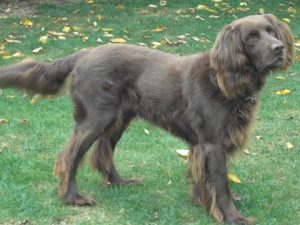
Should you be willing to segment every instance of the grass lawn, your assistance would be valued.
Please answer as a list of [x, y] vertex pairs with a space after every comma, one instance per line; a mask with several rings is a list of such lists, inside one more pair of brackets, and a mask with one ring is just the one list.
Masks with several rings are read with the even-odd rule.
[[[96, 197], [97, 203], [95, 207], [73, 207], [64, 205], [57, 197], [58, 179], [52, 175], [52, 168], [58, 152], [62, 149], [72, 129], [72, 106], [67, 91], [56, 98], [38, 99], [27, 93], [20, 91], [0, 89], [0, 224], [169, 224], [202, 224], [215, 224], [213, 220], [207, 216], [204, 209], [190, 204], [188, 196], [190, 183], [184, 179], [187, 166], [186, 161], [176, 155], [176, 149], [187, 148], [186, 144], [158, 128], [139, 120], [134, 121], [118, 144], [115, 158], [120, 173], [126, 177], [141, 177], [144, 185], [116, 188], [109, 188], [99, 185], [101, 180], [98, 173], [90, 168], [88, 162], [83, 165], [78, 175], [79, 185], [83, 193], [89, 193]], [[241, 4], [237, 1], [223, 0], [217, 7], [211, 0], [199, 1], [184, 1], [176, 0], [168, 1], [166, 5], [160, 5], [158, 1], [127, 0], [119, 1], [98, 1], [72, 1], [68, 4], [39, 4], [24, 21], [25, 16], [18, 17], [18, 12], [7, 17], [2, 13], [0, 19], [0, 65], [12, 64], [26, 57], [32, 57], [42, 61], [56, 59], [83, 48], [87, 48], [114, 41], [125, 41], [134, 44], [143, 44], [177, 54], [189, 54], [207, 50], [211, 47], [220, 28], [234, 19], [261, 12], [272, 13], [281, 19], [288, 19], [296, 40], [300, 40], [300, 7], [297, 0], [289, 0], [256, 1], [244, 0]], [[261, 97], [260, 107], [247, 150], [251, 153], [246, 154], [242, 151], [233, 158], [228, 170], [240, 177], [242, 184], [230, 183], [232, 190], [243, 198], [236, 205], [245, 216], [255, 216], [259, 225], [300, 225], [300, 60], [299, 46], [297, 52], [298, 58], [288, 71], [270, 76]], [[275, 91], [283, 89], [291, 90], [290, 94], [282, 96], [277, 95]], [[200, 3], [216, 11], [195, 9]], [[46, 43], [39, 41], [42, 36]], [[3, 8], [0, 13], [9, 9]]]

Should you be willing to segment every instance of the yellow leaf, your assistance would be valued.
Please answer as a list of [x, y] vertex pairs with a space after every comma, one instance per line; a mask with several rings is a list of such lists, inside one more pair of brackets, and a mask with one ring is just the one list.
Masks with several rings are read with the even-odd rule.
[[297, 40], [295, 43], [296, 48], [297, 47], [300, 47], [300, 40]]
[[177, 152], [176, 153], [180, 156], [184, 158], [187, 158], [189, 155], [189, 150], [185, 149], [179, 149], [175, 151]]
[[239, 6], [247, 6], [247, 3], [245, 2], [240, 2]]
[[126, 43], [126, 40], [122, 38], [114, 38], [110, 40], [112, 43]]
[[293, 14], [297, 13], [297, 10], [296, 9], [292, 7], [288, 7], [288, 11], [287, 9], [288, 12]]
[[275, 92], [276, 94], [281, 96], [286, 95], [288, 95], [291, 91], [292, 90], [284, 89], [283, 90], [279, 90]]
[[287, 144], [286, 142], [286, 148], [287, 146], [288, 150], [290, 150], [294, 147], [293, 144], [292, 144], [288, 142]]
[[83, 30], [82, 27], [80, 27], [74, 26], [76, 27], [72, 27], [74, 31], [79, 32], [81, 32]]
[[288, 18], [283, 18], [282, 21], [284, 21], [286, 23], [290, 23], [290, 19]]
[[118, 3], [116, 6], [117, 9], [120, 10], [124, 10], [125, 9], [125, 5], [121, 3]]
[[149, 130], [145, 129], [144, 128], [144, 133], [148, 135], [149, 134], [150, 134]]
[[46, 34], [45, 36], [41, 36], [39, 39], [39, 43], [40, 42], [44, 44], [46, 44], [48, 39], [48, 37]]
[[105, 32], [110, 32], [108, 33], [113, 32], [113, 28], [103, 28], [101, 29]]
[[229, 180], [235, 183], [240, 184], [242, 183], [240, 179], [234, 174], [232, 173], [228, 173], [227, 176]]
[[154, 32], [161, 32], [165, 30], [167, 28], [163, 25], [159, 25], [161, 26], [158, 26], [150, 31]]
[[159, 42], [151, 42], [152, 45], [151, 48], [155, 48], [154, 49], [158, 47], [159, 46], [161, 46], [161, 43]]
[[39, 94], [36, 94], [36, 96], [35, 94], [31, 100], [31, 104], [35, 104], [43, 97]]
[[48, 31], [48, 34], [52, 36], [65, 36], [65, 33], [53, 31]]
[[37, 54], [37, 53], [41, 52], [43, 48], [42, 47], [38, 47], [40, 48], [37, 48], [33, 50], [32, 51], [32, 52]]
[[83, 42], [87, 42], [89, 38], [88, 36], [83, 36], [82, 39]]
[[250, 9], [251, 8], [245, 7], [237, 7], [237, 11], [242, 12], [248, 12]]
[[20, 25], [21, 24], [27, 27], [31, 28], [33, 25], [33, 24], [28, 18], [24, 18], [20, 21]]
[[224, 0], [211, 0], [216, 3], [220, 3]]
[[265, 10], [263, 8], [259, 8], [259, 14], [265, 14]]
[[96, 16], [99, 21], [102, 21], [104, 18], [104, 16], [100, 14], [96, 15]]
[[12, 57], [19, 58], [24, 57], [24, 54], [19, 51], [15, 52], [12, 56]]
[[64, 33], [69, 33], [71, 29], [69, 26], [64, 26], [62, 30]]
[[199, 4], [197, 7], [197, 9], [203, 10], [209, 13], [212, 13], [217, 14], [217, 11], [213, 9], [212, 9], [205, 5]]
[[95, 2], [92, 0], [86, 0], [84, 1], [88, 4], [93, 4]]
[[282, 76], [276, 76], [276, 79], [279, 80], [285, 80], [286, 78]]

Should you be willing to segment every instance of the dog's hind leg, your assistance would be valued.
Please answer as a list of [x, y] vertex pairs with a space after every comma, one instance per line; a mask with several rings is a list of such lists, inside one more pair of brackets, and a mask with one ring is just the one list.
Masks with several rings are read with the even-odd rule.
[[102, 174], [102, 180], [103, 184], [108, 185], [129, 185], [142, 183], [139, 179], [131, 178], [133, 179], [125, 179], [121, 177], [117, 171], [113, 161], [114, 150], [116, 145], [130, 121], [132, 116], [125, 116], [120, 114], [115, 122], [99, 139], [91, 158], [92, 165]]
[[[100, 109], [93, 105], [85, 110], [88, 110], [85, 116], [78, 117], [74, 116], [76, 121], [74, 130], [71, 136], [65, 149], [59, 156], [56, 163], [55, 168], [55, 173], [59, 175], [60, 179], [59, 195], [67, 204], [76, 205], [91, 205], [95, 204], [95, 200], [91, 197], [87, 196], [82, 196], [79, 192], [77, 186], [76, 175], [79, 164], [84, 155], [93, 143], [113, 124], [116, 119], [117, 111], [117, 107], [111, 107], [108, 114], [107, 110]], [[78, 111], [76, 104], [78, 105], [79, 100], [75, 101], [75, 108]]]

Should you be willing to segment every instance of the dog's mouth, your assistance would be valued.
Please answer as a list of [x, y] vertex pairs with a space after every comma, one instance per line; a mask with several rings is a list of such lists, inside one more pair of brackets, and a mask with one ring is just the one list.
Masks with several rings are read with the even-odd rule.
[[257, 67], [257, 70], [261, 72], [269, 71], [272, 70], [277, 69], [282, 67], [284, 60], [284, 56], [282, 55], [275, 58], [275, 59], [266, 65], [263, 66], [263, 65]]

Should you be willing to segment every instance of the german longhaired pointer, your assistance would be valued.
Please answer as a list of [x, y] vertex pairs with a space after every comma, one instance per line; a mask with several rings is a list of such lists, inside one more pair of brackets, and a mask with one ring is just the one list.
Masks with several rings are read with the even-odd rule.
[[60, 177], [59, 196], [65, 203], [75, 205], [95, 205], [95, 199], [89, 196], [84, 196], [79, 193], [76, 180], [76, 173], [81, 160], [92, 144], [97, 141], [97, 145], [92, 155], [92, 163], [101, 173], [104, 181], [112, 185], [134, 184], [140, 181], [133, 179], [123, 179], [116, 170], [113, 160], [115, 147], [131, 120], [137, 116], [153, 123], [186, 141], [190, 147], [188, 175], [192, 178], [191, 198], [194, 203], [203, 205], [215, 220], [233, 224], [253, 224], [254, 220], [241, 215], [235, 206], [234, 199], [228, 184], [226, 162], [229, 155], [244, 145], [249, 135], [249, 128], [254, 116], [260, 91], [264, 85], [267, 75], [273, 71], [286, 69], [291, 63], [293, 56], [293, 36], [288, 26], [271, 15], [256, 15], [238, 19], [224, 27], [218, 35], [212, 48], [208, 52], [187, 56], [179, 56], [143, 47], [126, 44], [116, 44], [104, 45], [93, 49], [81, 51], [50, 63], [41, 63], [28, 59], [14, 65], [0, 68], [0, 88], [12, 87], [25, 89], [34, 93], [55, 94], [60, 90], [69, 74], [72, 78], [70, 91], [74, 106], [74, 128], [64, 151], [59, 154], [54, 170]]

